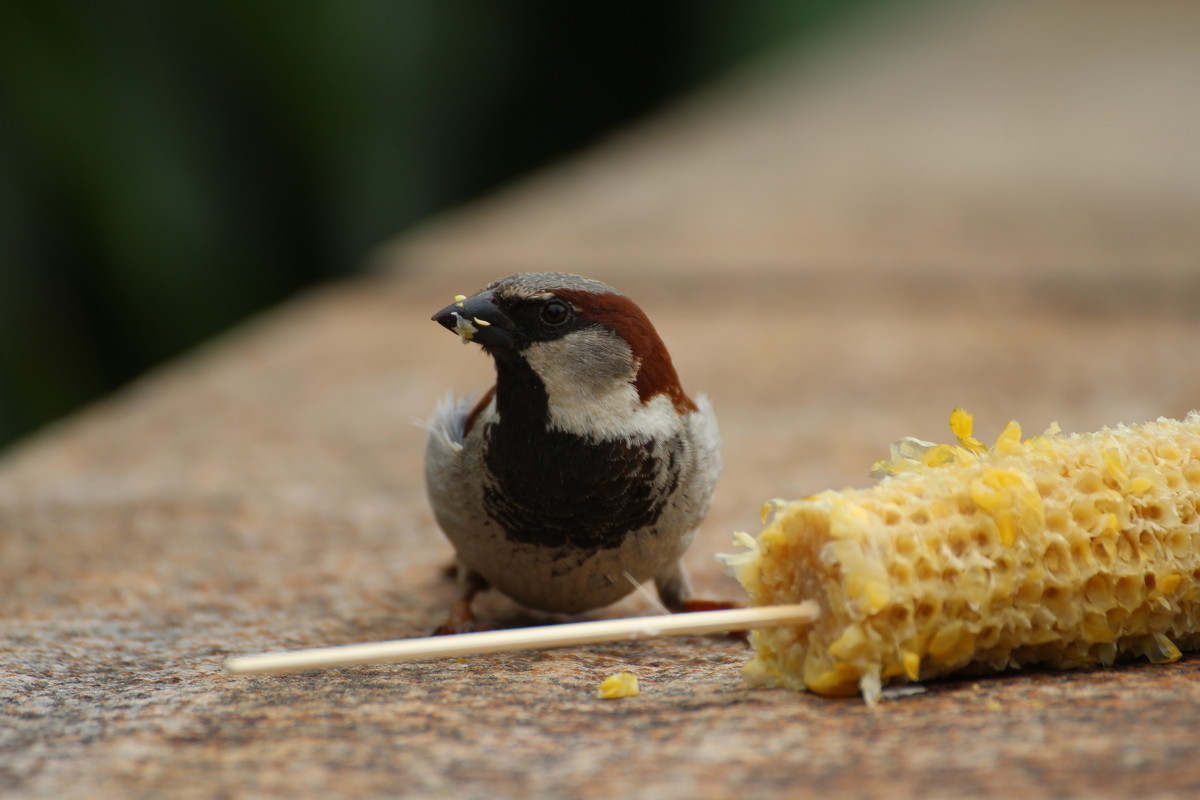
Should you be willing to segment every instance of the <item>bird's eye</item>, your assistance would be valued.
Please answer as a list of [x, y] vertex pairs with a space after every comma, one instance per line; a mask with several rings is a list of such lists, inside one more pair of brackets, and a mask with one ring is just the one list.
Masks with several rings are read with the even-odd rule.
[[569, 319], [570, 313], [568, 306], [559, 300], [550, 300], [542, 307], [541, 314], [542, 321], [548, 325], [553, 326], [558, 326], [563, 324]]

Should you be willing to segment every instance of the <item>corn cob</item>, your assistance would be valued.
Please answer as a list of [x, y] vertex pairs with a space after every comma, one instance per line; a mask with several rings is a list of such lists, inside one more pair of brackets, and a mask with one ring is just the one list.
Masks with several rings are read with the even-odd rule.
[[825, 492], [796, 502], [773, 501], [763, 508], [766, 527], [758, 538], [737, 534], [750, 551], [724, 557], [756, 606], [816, 599], [822, 615], [813, 626], [763, 629], [751, 634], [757, 653], [744, 672], [750, 683], [806, 689], [825, 695], [862, 694], [867, 703], [876, 703], [886, 682], [923, 680], [962, 670], [982, 672], [1036, 665], [1054, 668], [1106, 665], [1123, 656], [1144, 656], [1156, 663], [1176, 661], [1182, 649], [1200, 649], [1200, 415], [1065, 437], [1053, 429], [1022, 442], [1019, 425], [1011, 422], [990, 449], [973, 437], [971, 416], [957, 408], [950, 420], [957, 444], [934, 445], [909, 438], [893, 445], [893, 459], [875, 465], [883, 480], [870, 489]]

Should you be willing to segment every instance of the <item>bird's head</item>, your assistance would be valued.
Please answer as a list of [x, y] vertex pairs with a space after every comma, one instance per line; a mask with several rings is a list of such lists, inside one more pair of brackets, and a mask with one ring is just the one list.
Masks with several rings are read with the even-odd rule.
[[503, 393], [507, 374], [512, 379], [532, 373], [542, 385], [552, 416], [592, 416], [645, 406], [661, 395], [676, 414], [696, 408], [681, 387], [668, 351], [644, 312], [629, 298], [599, 281], [564, 273], [521, 273], [497, 280], [473, 296], [461, 296], [431, 318], [464, 339], [479, 344], [495, 359], [499, 378], [498, 392]]

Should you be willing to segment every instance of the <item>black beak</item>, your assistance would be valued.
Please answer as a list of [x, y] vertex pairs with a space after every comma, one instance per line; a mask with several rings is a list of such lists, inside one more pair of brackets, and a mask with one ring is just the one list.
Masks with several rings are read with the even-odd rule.
[[460, 299], [433, 315], [431, 319], [451, 331], [459, 335], [464, 343], [474, 342], [486, 347], [513, 348], [515, 327], [511, 319], [495, 305], [493, 292], [489, 290], [470, 297]]

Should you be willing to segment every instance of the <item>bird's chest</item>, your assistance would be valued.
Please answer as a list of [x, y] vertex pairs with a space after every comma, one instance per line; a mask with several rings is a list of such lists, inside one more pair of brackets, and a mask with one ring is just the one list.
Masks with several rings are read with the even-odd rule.
[[619, 547], [629, 533], [654, 527], [678, 482], [678, 441], [653, 438], [643, 441], [624, 439], [593, 440], [573, 433], [493, 423], [483, 430], [485, 476], [483, 498], [486, 514], [502, 528], [509, 540], [543, 547], [599, 550]]

